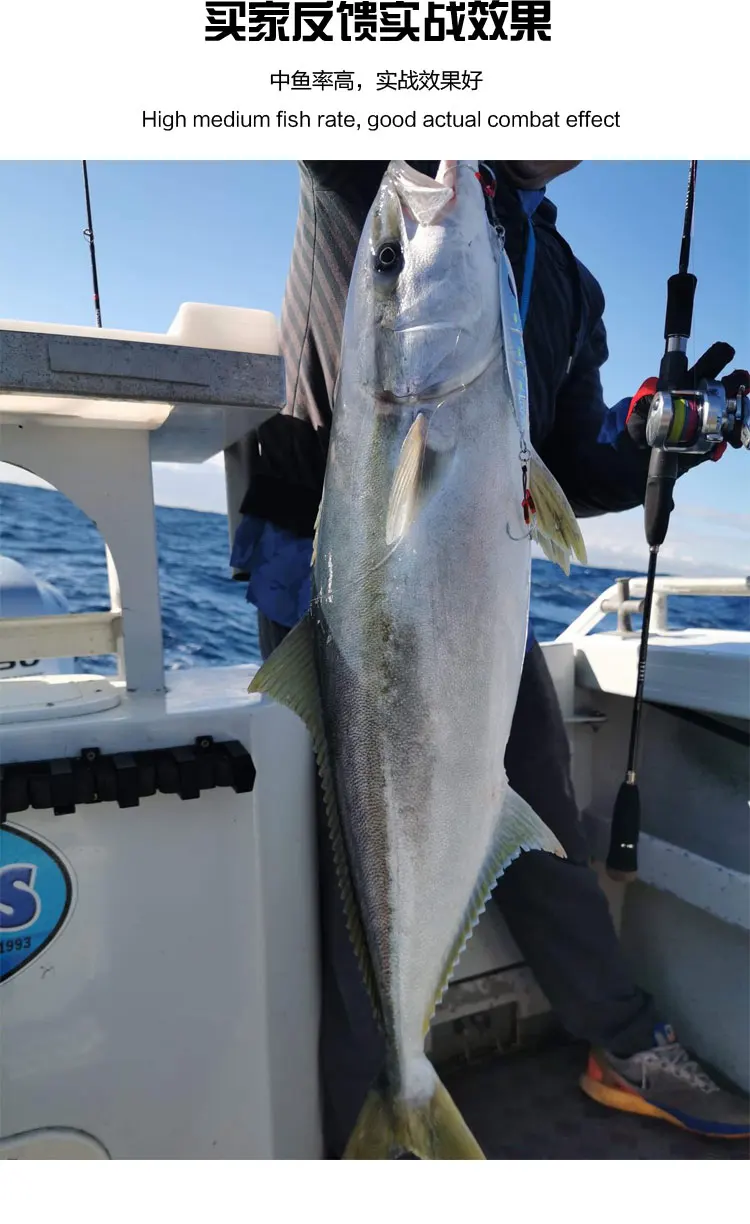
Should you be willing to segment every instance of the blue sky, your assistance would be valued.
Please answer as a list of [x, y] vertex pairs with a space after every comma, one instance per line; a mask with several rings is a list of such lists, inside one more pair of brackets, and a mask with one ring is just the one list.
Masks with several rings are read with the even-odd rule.
[[[296, 216], [298, 172], [291, 162], [112, 162], [90, 164], [104, 326], [164, 332], [185, 300], [280, 310]], [[662, 350], [666, 277], [676, 270], [686, 189], [687, 162], [588, 162], [551, 186], [550, 195], [559, 208], [559, 229], [603, 285], [611, 357], [603, 371], [605, 393], [610, 404], [635, 390], [643, 378], [657, 372]], [[0, 162], [0, 317], [85, 324], [93, 321], [80, 162]], [[702, 162], [699, 167], [692, 268], [699, 280], [691, 350], [693, 359], [715, 340], [728, 340], [737, 350], [736, 364], [750, 364], [750, 162]], [[677, 512], [663, 553], [666, 567], [747, 570], [750, 559], [750, 516], [744, 491], [748, 486], [750, 455], [743, 451], [706, 465], [679, 483]], [[219, 463], [211, 461], [199, 470], [159, 464], [154, 474], [158, 502], [219, 511], [224, 509], [223, 479]], [[587, 523], [584, 530], [593, 563], [643, 564], [644, 551], [640, 511]], [[0, 464], [0, 480], [14, 477], [14, 471]]]

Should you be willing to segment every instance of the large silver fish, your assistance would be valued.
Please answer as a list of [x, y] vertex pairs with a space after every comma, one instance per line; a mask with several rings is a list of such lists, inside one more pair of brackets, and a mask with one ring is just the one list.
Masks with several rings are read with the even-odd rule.
[[349, 292], [325, 486], [315, 543], [312, 609], [256, 675], [250, 687], [287, 704], [307, 722], [316, 753], [350, 930], [387, 1043], [386, 1067], [369, 1095], [346, 1151], [349, 1158], [387, 1158], [402, 1149], [425, 1159], [482, 1158], [482, 1152], [423, 1052], [429, 1022], [499, 875], [523, 849], [565, 853], [531, 807], [509, 788], [504, 761], [523, 663], [529, 604], [532, 535], [567, 570], [571, 550], [584, 560], [581, 535], [566, 499], [530, 446], [523, 342], [512, 273], [499, 236], [488, 221], [476, 162], [443, 162], [435, 181], [396, 161], [390, 164], [363, 231]]

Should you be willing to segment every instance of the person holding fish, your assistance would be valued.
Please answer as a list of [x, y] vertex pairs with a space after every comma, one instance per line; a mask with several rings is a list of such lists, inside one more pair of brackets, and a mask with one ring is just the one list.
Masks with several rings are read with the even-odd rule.
[[528, 623], [531, 539], [567, 572], [572, 558], [586, 559], [577, 519], [642, 505], [649, 460], [642, 423], [652, 385], [610, 410], [603, 401], [600, 369], [608, 357], [601, 288], [560, 235], [546, 187], [578, 162], [302, 162], [299, 216], [281, 322], [288, 405], [251, 436], [249, 481], [231, 564], [248, 578], [248, 600], [257, 607], [263, 665], [250, 686], [295, 709], [310, 730], [319, 770], [322, 1000], [320, 1055], [327, 1157], [482, 1158], [480, 1149], [424, 1054], [424, 1034], [485, 904], [497, 904], [535, 977], [567, 1031], [592, 1046], [581, 1088], [601, 1103], [724, 1139], [749, 1135], [748, 1104], [719, 1087], [682, 1046], [628, 970], [589, 853], [571, 779], [567, 734], [545, 659]]

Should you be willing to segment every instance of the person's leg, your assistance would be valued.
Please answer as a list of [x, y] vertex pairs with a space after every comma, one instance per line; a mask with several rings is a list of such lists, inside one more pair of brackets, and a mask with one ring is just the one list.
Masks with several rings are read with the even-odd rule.
[[[382, 1067], [384, 1054], [383, 1039], [375, 1021], [360, 969], [348, 934], [319, 785], [316, 797], [318, 817], [318, 855], [321, 955], [321, 1001], [319, 1055], [325, 1152], [328, 1158], [341, 1158], [369, 1088]], [[261, 652], [264, 660], [280, 643], [289, 631], [258, 613], [258, 627]]]
[[582, 820], [575, 799], [571, 778], [568, 739], [554, 687], [541, 648], [536, 643], [526, 657], [505, 760], [510, 784], [530, 805], [560, 840], [568, 856], [565, 860], [540, 852], [523, 853], [501, 878], [494, 896], [518, 945], [564, 1027], [572, 1035], [628, 1055], [651, 1045], [657, 1020], [650, 997], [635, 985], [625, 962], [605, 897], [591, 867]]
[[554, 687], [540, 647], [536, 644], [527, 656], [506, 758], [509, 780], [559, 838], [569, 857], [564, 860], [539, 852], [523, 853], [500, 880], [495, 895], [518, 945], [557, 1014], [571, 1035], [587, 1040], [594, 1047], [580, 1085], [588, 1095], [606, 1106], [659, 1118], [704, 1134], [725, 1138], [745, 1138], [750, 1132], [747, 1101], [718, 1087], [698, 1063], [679, 1045], [670, 1027], [658, 1021], [651, 998], [635, 985], [624, 959], [603, 893], [589, 864], [586, 841], [571, 782], [568, 740]]
[[267, 660], [270, 655], [283, 640], [290, 631], [287, 627], [281, 625], [271, 620], [259, 611], [257, 616], [258, 628], [258, 637], [260, 650], [263, 661]]

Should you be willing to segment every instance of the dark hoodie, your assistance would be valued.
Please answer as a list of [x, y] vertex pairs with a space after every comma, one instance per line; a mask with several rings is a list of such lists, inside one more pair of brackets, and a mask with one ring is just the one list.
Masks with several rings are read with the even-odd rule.
[[[261, 429], [262, 446], [251, 445], [249, 486], [241, 511], [246, 517], [237, 533], [232, 564], [249, 575], [248, 599], [272, 619], [293, 625], [309, 597], [309, 547], [321, 494], [347, 293], [360, 236], [387, 165], [386, 161], [300, 162], [300, 200], [296, 234], [281, 319], [280, 337], [287, 378], [286, 419], [275, 418]], [[488, 163], [497, 175], [496, 214], [505, 231], [507, 251], [523, 300], [532, 210], [535, 248], [529, 305], [524, 335], [528, 371], [531, 442], [561, 484], [578, 517], [628, 509], [643, 502], [649, 454], [636, 448], [624, 431], [610, 428], [613, 417], [624, 420], [623, 403], [610, 412], [604, 403], [599, 370], [608, 358], [602, 290], [592, 274], [578, 261], [556, 228], [557, 209], [542, 193], [518, 190], [505, 174], [502, 162]], [[438, 162], [411, 162], [414, 167], [434, 177]], [[599, 442], [600, 435], [616, 439], [614, 444]]]

